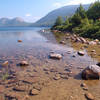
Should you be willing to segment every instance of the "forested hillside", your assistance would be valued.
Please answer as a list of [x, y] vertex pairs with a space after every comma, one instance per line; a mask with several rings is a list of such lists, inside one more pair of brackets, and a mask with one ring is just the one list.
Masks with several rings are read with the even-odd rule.
[[89, 10], [85, 10], [83, 6], [81, 4], [79, 8], [78, 7], [74, 15], [70, 17], [67, 17], [65, 22], [64, 20], [63, 22], [63, 18], [59, 16], [56, 21], [54, 26], [52, 28], [53, 30], [68, 31], [79, 35], [87, 38], [99, 39], [100, 41], [100, 2], [98, 1], [97, 1], [93, 4], [91, 4], [89, 8], [87, 9]]

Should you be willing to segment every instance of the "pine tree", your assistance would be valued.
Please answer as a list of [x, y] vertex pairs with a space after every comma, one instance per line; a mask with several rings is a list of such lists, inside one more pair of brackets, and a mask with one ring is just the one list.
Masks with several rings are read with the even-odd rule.
[[80, 5], [78, 9], [77, 7], [76, 14], [78, 14], [82, 17], [80, 18], [86, 18], [86, 14], [85, 10], [81, 4]]
[[95, 3], [91, 5], [87, 12], [87, 15], [89, 19], [94, 19], [92, 20], [100, 19], [100, 2], [98, 1], [95, 2]]
[[63, 21], [61, 16], [59, 16], [56, 20], [55, 24], [53, 25], [55, 26], [59, 26], [63, 24]]
[[69, 20], [67, 16], [66, 15], [66, 19], [64, 25], [69, 25]]

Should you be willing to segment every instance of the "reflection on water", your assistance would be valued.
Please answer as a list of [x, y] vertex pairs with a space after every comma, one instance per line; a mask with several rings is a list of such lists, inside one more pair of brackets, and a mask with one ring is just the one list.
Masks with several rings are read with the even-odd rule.
[[[43, 54], [46, 55], [47, 52], [47, 54], [51, 51], [57, 52], [59, 53], [63, 53], [61, 54], [65, 53], [65, 55], [67, 51], [71, 50], [73, 55], [74, 53], [75, 55], [75, 52], [73, 48], [72, 47], [60, 45], [56, 42], [55, 43], [56, 39], [55, 40], [54, 35], [51, 33], [45, 34], [47, 33], [43, 34], [45, 33], [40, 33], [39, 30], [43, 29], [41, 28], [25, 27], [19, 27], [21, 28], [15, 27], [11, 28], [0, 28], [0, 56], [10, 57], [11, 56], [16, 56], [16, 54], [20, 55], [27, 54], [30, 52], [31, 55], [36, 56]], [[94, 63], [96, 62], [92, 60], [91, 57], [90, 58], [87, 54], [83, 57], [77, 57], [78, 61], [82, 61], [81, 62], [85, 61], [90, 63]], [[69, 58], [69, 60], [73, 60], [72, 55], [70, 55]], [[18, 43], [17, 40], [19, 40], [19, 39], [23, 41], [22, 43]]]

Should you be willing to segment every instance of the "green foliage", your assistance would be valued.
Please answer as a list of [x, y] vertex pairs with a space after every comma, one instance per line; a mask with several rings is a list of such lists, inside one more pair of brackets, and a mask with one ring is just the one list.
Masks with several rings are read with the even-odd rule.
[[96, 2], [90, 6], [90, 7], [86, 12], [84, 9], [82, 5], [81, 4], [79, 8], [78, 8], [73, 16], [69, 18], [66, 18], [66, 19], [63, 25], [62, 26], [62, 21], [60, 21], [59, 25], [58, 22], [59, 22], [57, 18], [55, 26], [56, 24], [56, 27], [54, 27], [58, 30], [63, 31], [69, 31], [77, 34], [84, 37], [95, 39], [98, 38], [96, 39], [100, 39], [100, 2], [98, 1]]
[[95, 2], [95, 3], [91, 5], [87, 12], [87, 15], [89, 19], [91, 19], [95, 20], [100, 18], [100, 2], [98, 1]]
[[71, 19], [71, 23], [75, 26], [77, 26], [81, 24], [81, 19], [82, 19], [80, 15], [78, 14], [74, 14], [76, 15], [73, 15]]
[[76, 14], [78, 14], [82, 17], [80, 18], [86, 18], [87, 16], [85, 10], [81, 4], [79, 5], [81, 6], [77, 9]]
[[54, 25], [54, 26], [58, 26], [63, 24], [63, 21], [61, 16], [59, 16], [56, 20], [55, 24]]
[[65, 21], [64, 24], [65, 25], [69, 25], [69, 20], [67, 16]]

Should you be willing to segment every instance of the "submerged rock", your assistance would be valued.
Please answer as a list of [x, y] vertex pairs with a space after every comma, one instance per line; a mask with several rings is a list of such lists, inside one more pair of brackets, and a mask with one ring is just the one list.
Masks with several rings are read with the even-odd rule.
[[90, 93], [86, 93], [85, 96], [88, 100], [94, 100], [94, 96]]
[[33, 95], [37, 95], [41, 92], [40, 91], [36, 89], [34, 89], [30, 90], [30, 93], [28, 94]]
[[100, 62], [99, 62], [97, 64], [100, 68]]
[[22, 40], [18, 40], [18, 42], [22, 42]]
[[78, 53], [80, 56], [84, 56], [86, 54], [82, 51], [78, 51]]
[[66, 42], [65, 41], [61, 41], [60, 44], [66, 44]]
[[88, 66], [85, 70], [83, 70], [82, 74], [82, 78], [87, 80], [90, 79], [99, 79], [100, 75], [100, 67], [96, 65], [92, 65]]
[[52, 53], [51, 55], [50, 53], [50, 58], [55, 59], [61, 60], [60, 59], [63, 57], [61, 56], [63, 55], [59, 54]]
[[8, 66], [9, 63], [10, 62], [6, 61], [1, 65], [4, 66]]
[[52, 78], [55, 80], [59, 80], [61, 78], [60, 75], [61, 74], [57, 74]]
[[21, 66], [28, 66], [29, 65], [27, 61], [22, 61], [18, 64]]

